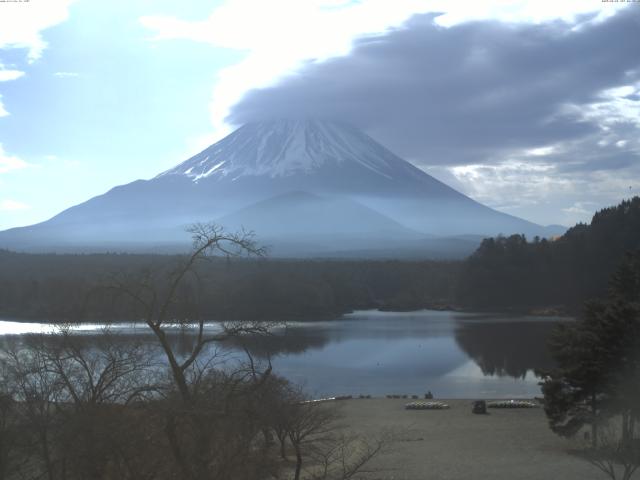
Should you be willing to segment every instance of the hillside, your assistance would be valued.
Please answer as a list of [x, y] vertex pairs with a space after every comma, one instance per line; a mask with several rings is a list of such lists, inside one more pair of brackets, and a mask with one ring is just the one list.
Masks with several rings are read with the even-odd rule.
[[621, 262], [627, 252], [640, 249], [640, 197], [634, 197], [615, 206], [601, 210], [594, 215], [590, 224], [579, 224], [571, 228], [562, 236], [554, 240], [534, 238], [532, 242], [520, 235], [485, 239], [477, 250], [464, 264], [459, 281], [457, 296], [459, 303], [472, 308], [530, 308], [558, 306], [572, 310], [579, 309], [587, 299], [602, 296], [606, 293], [609, 277]]

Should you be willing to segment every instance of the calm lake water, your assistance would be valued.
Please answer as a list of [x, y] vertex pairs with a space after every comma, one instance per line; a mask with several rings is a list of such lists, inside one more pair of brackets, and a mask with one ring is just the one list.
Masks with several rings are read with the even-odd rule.
[[[553, 326], [560, 318], [443, 312], [425, 310], [407, 313], [368, 311], [355, 312], [332, 321], [312, 322], [292, 322], [268, 338], [245, 337], [241, 343], [223, 347], [230, 359], [237, 358], [242, 347], [247, 349], [258, 359], [271, 359], [275, 372], [303, 385], [312, 396], [409, 394], [423, 395], [427, 390], [442, 398], [511, 398], [536, 396], [541, 393], [533, 369], [552, 366], [544, 342]], [[26, 334], [52, 331], [48, 325], [0, 321], [0, 332], [5, 342], [22, 338]], [[141, 325], [118, 325], [117, 330], [124, 342], [147, 337], [148, 331]], [[172, 336], [176, 347], [186, 351], [193, 340], [191, 332], [177, 332]], [[82, 325], [77, 333], [86, 337], [88, 341], [99, 338], [99, 325]], [[217, 329], [213, 323], [209, 328]]]

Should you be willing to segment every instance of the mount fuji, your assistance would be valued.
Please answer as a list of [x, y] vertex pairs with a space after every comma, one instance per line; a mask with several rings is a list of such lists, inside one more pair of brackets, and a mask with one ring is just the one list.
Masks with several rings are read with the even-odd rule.
[[214, 221], [230, 229], [244, 228], [255, 231], [259, 242], [272, 246], [273, 254], [285, 256], [407, 256], [458, 256], [471, 251], [482, 236], [518, 233], [546, 236], [562, 233], [556, 228], [544, 227], [489, 208], [456, 191], [400, 158], [356, 128], [339, 122], [319, 120], [279, 120], [248, 124], [189, 159], [149, 180], [139, 180], [120, 186], [68, 209], [42, 223], [0, 232], [0, 247], [26, 251], [144, 251], [183, 248], [189, 239], [184, 227], [195, 222]]

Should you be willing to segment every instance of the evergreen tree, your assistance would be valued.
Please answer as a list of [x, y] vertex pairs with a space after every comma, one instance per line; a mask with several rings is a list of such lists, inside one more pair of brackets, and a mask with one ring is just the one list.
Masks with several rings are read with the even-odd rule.
[[555, 370], [546, 373], [541, 387], [545, 398], [545, 409], [551, 429], [559, 435], [571, 437], [588, 424], [592, 430], [592, 447], [598, 447], [597, 425], [617, 414], [622, 418], [622, 441], [629, 441], [633, 436], [634, 426], [640, 416], [640, 311], [640, 251], [628, 256], [612, 278], [610, 294], [606, 301], [596, 301], [588, 303], [583, 318], [572, 324], [563, 324], [556, 328], [549, 345], [557, 366]]

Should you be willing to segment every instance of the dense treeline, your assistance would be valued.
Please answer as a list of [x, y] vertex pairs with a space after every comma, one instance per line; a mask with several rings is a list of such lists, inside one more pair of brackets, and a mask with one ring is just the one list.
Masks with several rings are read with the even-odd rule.
[[515, 308], [526, 309], [559, 306], [572, 311], [579, 309], [586, 300], [606, 294], [608, 279], [623, 259], [626, 252], [640, 248], [640, 197], [635, 197], [616, 206], [604, 209], [595, 214], [590, 225], [579, 224], [570, 229], [562, 236], [554, 240], [534, 238], [530, 243], [521, 235], [485, 239], [479, 248], [464, 264], [458, 281], [457, 296], [459, 304], [476, 308]]
[[[184, 310], [174, 312], [181, 315], [203, 316], [209, 319], [283, 319], [329, 317], [360, 308], [412, 309], [449, 303], [453, 295], [459, 262], [411, 261], [345, 261], [311, 260], [305, 261], [265, 259], [214, 258], [198, 266], [198, 276], [187, 280], [180, 293]], [[0, 250], [0, 316], [8, 318], [67, 320], [124, 320], [137, 318], [138, 312], [127, 303], [116, 301], [110, 288], [114, 283], [155, 272], [161, 278], [181, 261], [182, 256], [117, 254], [70, 255], [21, 254]], [[197, 311], [193, 311], [194, 301], [188, 300], [198, 293]], [[180, 302], [173, 308], [181, 309]]]
[[[196, 275], [186, 280], [180, 291], [180, 300], [172, 307], [176, 316], [212, 319], [304, 319], [335, 316], [355, 309], [376, 308], [396, 310], [457, 306], [468, 309], [578, 311], [587, 299], [606, 295], [608, 278], [622, 260], [625, 252], [640, 248], [640, 196], [597, 212], [590, 225], [578, 224], [559, 238], [550, 240], [534, 238], [531, 242], [521, 235], [485, 239], [475, 253], [465, 261], [295, 260], [270, 259], [214, 258], [198, 267]], [[177, 255], [104, 254], [63, 255], [47, 254], [22, 254], [0, 250], [0, 316], [7, 318], [63, 320], [125, 320], [139, 318], [139, 312], [129, 303], [114, 298], [111, 287], [116, 283], [146, 276], [164, 278], [184, 257]]]

